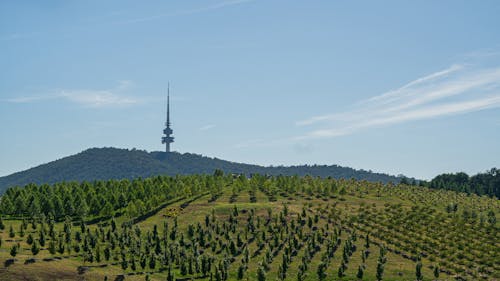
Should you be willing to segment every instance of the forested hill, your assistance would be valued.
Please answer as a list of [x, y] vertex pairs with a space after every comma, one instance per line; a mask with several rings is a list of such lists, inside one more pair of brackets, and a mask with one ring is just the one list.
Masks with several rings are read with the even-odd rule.
[[168, 175], [187, 174], [212, 174], [217, 168], [227, 173], [261, 174], [280, 175], [306, 175], [326, 177], [363, 179], [368, 181], [393, 182], [399, 182], [400, 178], [384, 174], [333, 165], [307, 165], [283, 167], [285, 166], [268, 167], [231, 162], [215, 158], [211, 158], [189, 153], [182, 154], [178, 153], [150, 152], [145, 151], [110, 148], [92, 148], [77, 154], [0, 178], [0, 192], [3, 193], [9, 186], [23, 186], [30, 183], [42, 184], [46, 183], [50, 184], [65, 181], [88, 181], [108, 179], [118, 179], [142, 177], [164, 174]]

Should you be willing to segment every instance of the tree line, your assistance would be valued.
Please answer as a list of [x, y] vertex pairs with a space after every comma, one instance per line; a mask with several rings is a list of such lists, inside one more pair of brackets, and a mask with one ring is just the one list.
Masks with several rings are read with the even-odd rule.
[[225, 177], [200, 176], [180, 176], [176, 177], [160, 176], [143, 179], [139, 178], [132, 180], [114, 180], [87, 182], [64, 182], [51, 185], [43, 185], [29, 184], [23, 188], [19, 187], [9, 188], [2, 197], [0, 203], [0, 212], [4, 215], [16, 217], [37, 217], [41, 215], [59, 220], [67, 217], [84, 218], [108, 217], [125, 214], [129, 217], [140, 216], [164, 202], [174, 198], [193, 196], [210, 190], [222, 185]]
[[451, 190], [459, 192], [464, 192], [469, 194], [474, 193], [480, 195], [486, 195], [492, 197], [500, 198], [500, 169], [493, 168], [486, 172], [470, 176], [463, 172], [443, 174], [437, 176], [424, 185], [434, 189], [440, 189]]

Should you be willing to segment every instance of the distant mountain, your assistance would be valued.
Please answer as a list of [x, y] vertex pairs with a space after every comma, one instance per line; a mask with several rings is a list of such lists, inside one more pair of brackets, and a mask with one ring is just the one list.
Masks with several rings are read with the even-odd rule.
[[163, 174], [169, 175], [186, 174], [212, 174], [217, 168], [227, 173], [232, 173], [281, 175], [306, 175], [339, 178], [352, 178], [371, 181], [390, 182], [399, 182], [402, 178], [384, 174], [333, 165], [274, 166], [268, 167], [232, 162], [190, 153], [178, 153], [150, 152], [132, 149], [132, 150], [112, 148], [91, 148], [80, 153], [0, 178], [0, 193], [12, 186], [23, 186], [30, 183], [43, 184], [51, 184], [63, 181], [88, 181], [110, 179], [118, 179], [142, 177], [146, 177]]

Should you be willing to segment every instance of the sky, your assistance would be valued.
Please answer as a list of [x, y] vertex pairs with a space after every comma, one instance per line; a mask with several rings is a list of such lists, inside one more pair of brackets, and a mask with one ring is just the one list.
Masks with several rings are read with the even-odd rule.
[[175, 140], [171, 149], [182, 153], [189, 152], [239, 162], [266, 165], [335, 164], [396, 175], [400, 174], [429, 180], [440, 173], [464, 171], [472, 175], [500, 165], [500, 1], [318, 1], [250, 0], [135, 1], [0, 1], [0, 177], [95, 147], [113, 147], [154, 151], [164, 150], [161, 139], [165, 118], [165, 95], [170, 81], [171, 117]]

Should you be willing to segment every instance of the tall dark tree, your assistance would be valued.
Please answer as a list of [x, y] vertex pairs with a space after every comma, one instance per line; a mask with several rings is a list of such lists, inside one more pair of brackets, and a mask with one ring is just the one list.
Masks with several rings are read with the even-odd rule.
[[436, 279], [439, 278], [440, 272], [440, 270], [439, 265], [435, 264], [437, 265], [434, 265], [433, 272], [433, 274]]
[[321, 262], [318, 267], [317, 270], [317, 272], [318, 280], [323, 281], [321, 280], [325, 280], [326, 276], [326, 264], [323, 262]]
[[356, 276], [358, 279], [362, 279], [364, 274], [364, 269], [362, 265], [359, 265], [358, 270]]
[[49, 242], [48, 249], [50, 254], [54, 255], [56, 252], [56, 244], [54, 240], [50, 240]]
[[34, 241], [31, 246], [31, 251], [34, 256], [35, 256], [40, 252], [40, 248], [37, 241]]
[[266, 274], [265, 270], [263, 266], [261, 266], [258, 268], [257, 275], [257, 280], [260, 281], [266, 281]]
[[10, 250], [10, 255], [14, 258], [18, 253], [18, 247], [17, 245], [13, 245]]
[[416, 269], [415, 273], [416, 277], [416, 280], [419, 281], [423, 280], [422, 269], [422, 264], [419, 260], [416, 264]]
[[12, 226], [12, 224], [9, 229], [9, 236], [10, 238], [14, 238], [15, 236], [15, 232]]
[[377, 264], [376, 273], [376, 279], [379, 281], [383, 280], [384, 266], [384, 264], [383, 263], [379, 261]]

